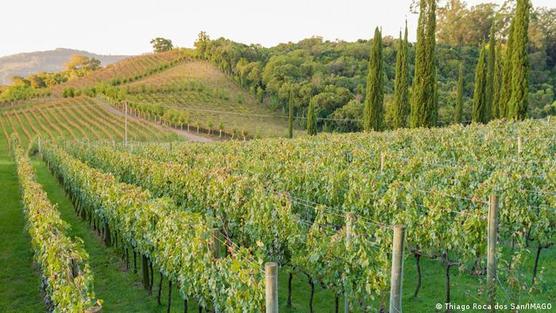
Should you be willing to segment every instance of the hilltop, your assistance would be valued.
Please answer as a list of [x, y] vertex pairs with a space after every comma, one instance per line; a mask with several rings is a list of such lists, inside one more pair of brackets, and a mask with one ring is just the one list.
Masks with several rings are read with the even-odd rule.
[[80, 50], [62, 48], [58, 48], [53, 50], [22, 53], [0, 57], [0, 84], [8, 84], [12, 76], [27, 76], [34, 73], [43, 72], [57, 72], [63, 70], [64, 65], [72, 55], [77, 54], [100, 60], [103, 66], [117, 62], [128, 57], [123, 55], [102, 55]]

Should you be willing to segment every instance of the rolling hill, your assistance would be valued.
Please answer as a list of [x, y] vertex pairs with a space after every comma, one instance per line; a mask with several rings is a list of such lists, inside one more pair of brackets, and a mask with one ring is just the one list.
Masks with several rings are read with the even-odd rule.
[[141, 80], [123, 85], [125, 92], [125, 98], [134, 109], [147, 113], [152, 117], [156, 116], [170, 124], [181, 127], [190, 127], [202, 129], [206, 132], [220, 134], [220, 130], [230, 136], [247, 137], [269, 137], [284, 136], [287, 132], [287, 119], [285, 115], [276, 112], [247, 92], [216, 67], [207, 61], [192, 59]]
[[[81, 139], [122, 141], [124, 137], [124, 102], [128, 103], [130, 117], [129, 124], [129, 140], [146, 141], [165, 141], [186, 138], [197, 141], [205, 141], [204, 136], [236, 138], [274, 137], [286, 135], [287, 129], [287, 120], [251, 95], [216, 67], [207, 61], [196, 59], [189, 49], [177, 49], [168, 52], [148, 54], [126, 58], [86, 75], [52, 87], [49, 96], [9, 103], [0, 108], [0, 122], [3, 135], [8, 139], [14, 132], [23, 144], [30, 143], [35, 137], [66, 140], [77, 140]], [[71, 89], [71, 96], [64, 92]]]
[[270, 108], [267, 104], [261, 103], [227, 75], [210, 62], [197, 59], [194, 53], [187, 49], [176, 49], [167, 52], [141, 55], [125, 59], [84, 76], [53, 87], [52, 92], [53, 97], [62, 97], [70, 89], [72, 95], [86, 94], [92, 97], [102, 97], [117, 108], [124, 112], [124, 100], [128, 103], [133, 113], [143, 118], [163, 123], [168, 126], [209, 134], [237, 138], [251, 138], [284, 136], [287, 132], [287, 117]]
[[60, 48], [53, 50], [22, 53], [0, 57], [0, 84], [6, 84], [10, 82], [11, 77], [16, 76], [27, 76], [34, 73], [41, 72], [56, 72], [62, 70], [65, 62], [73, 55], [77, 54], [95, 58], [101, 61], [101, 65], [105, 66], [117, 62], [128, 57], [121, 55], [101, 55], [79, 50]]
[[162, 53], [152, 53], [125, 58], [116, 63], [107, 65], [100, 69], [92, 72], [85, 76], [70, 80], [62, 84], [53, 87], [53, 94], [60, 95], [63, 90], [69, 88], [90, 88], [95, 86], [100, 83], [108, 83], [112, 85], [116, 85], [142, 79], [148, 76], [166, 69], [184, 60], [188, 56], [181, 50], [174, 50]]

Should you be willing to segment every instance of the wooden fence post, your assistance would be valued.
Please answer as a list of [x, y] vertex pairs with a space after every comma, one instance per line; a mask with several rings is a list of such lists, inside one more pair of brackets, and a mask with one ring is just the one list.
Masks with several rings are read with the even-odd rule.
[[[221, 251], [222, 247], [221, 242], [221, 233], [219, 229], [218, 228], [214, 228], [216, 229], [213, 229], [213, 244], [212, 248], [213, 256], [215, 259], [221, 258]], [[226, 249], [228, 248], [227, 246]]]
[[125, 103], [125, 117], [124, 124], [125, 122], [124, 136], [124, 143], [127, 148], [128, 140], [128, 109], [127, 100]]
[[85, 310], [85, 313], [101, 313], [102, 311], [102, 306], [100, 305], [96, 305], [92, 307]]
[[[349, 248], [351, 245], [352, 234], [353, 220], [353, 213], [349, 212], [347, 213], [346, 214], [346, 248]], [[344, 290], [344, 313], [349, 313], [349, 301], [347, 293]]]
[[488, 239], [487, 262], [487, 284], [489, 303], [492, 309], [491, 311], [495, 312], [494, 306], [496, 303], [496, 261], [498, 218], [498, 199], [496, 195], [491, 195], [489, 200], [488, 221]]
[[266, 313], [278, 313], [278, 268], [277, 263], [273, 262], [265, 263], [265, 275], [266, 297]]
[[403, 269], [403, 256], [404, 234], [404, 229], [403, 225], [394, 225], [394, 232], [392, 250], [391, 284], [389, 312], [394, 313], [402, 313], [402, 291]]

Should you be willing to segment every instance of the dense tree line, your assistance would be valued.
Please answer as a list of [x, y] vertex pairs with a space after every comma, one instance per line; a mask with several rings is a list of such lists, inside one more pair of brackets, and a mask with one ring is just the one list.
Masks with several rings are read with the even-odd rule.
[[[496, 49], [502, 50], [502, 46], [497, 46], [496, 42], [495, 23], [491, 28], [488, 46], [483, 45], [476, 68], [472, 113], [472, 121], [480, 123], [486, 123], [493, 119], [499, 118], [516, 119], [523, 119], [527, 117], [529, 101], [529, 60], [528, 53], [529, 37], [528, 32], [530, 16], [530, 0], [518, 0], [515, 14], [511, 20], [510, 31], [504, 54], [496, 52]], [[505, 82], [499, 81], [505, 77]]]
[[[317, 36], [294, 43], [287, 43], [268, 48], [257, 45], [246, 45], [223, 38], [212, 40], [203, 31], [195, 44], [200, 57], [211, 61], [259, 99], [261, 103], [286, 114], [291, 104], [293, 112], [295, 122], [299, 127], [306, 127], [309, 104], [313, 103], [319, 129], [350, 131], [363, 129], [368, 82], [373, 40], [359, 40], [355, 42], [335, 41], [325, 41]], [[485, 4], [468, 9], [463, 1], [449, 1], [451, 5], [460, 4], [466, 9], [454, 13], [449, 6], [438, 8], [435, 13], [439, 17], [435, 32], [428, 32], [429, 47], [434, 55], [433, 61], [426, 68], [431, 81], [437, 82], [426, 86], [432, 89], [425, 92], [434, 110], [427, 123], [418, 123], [414, 125], [441, 125], [452, 123], [459, 113], [458, 121], [469, 122], [472, 116], [473, 92], [475, 85], [475, 70], [481, 51], [485, 46], [485, 83], [490, 85], [484, 101], [489, 103], [488, 119], [506, 115], [498, 113], [498, 99], [507, 96], [499, 93], [505, 88], [493, 88], [497, 85], [512, 84], [510, 77], [506, 77], [502, 69], [512, 65], [505, 56], [510, 44], [510, 24], [516, 12], [515, 4], [511, 1], [499, 7], [493, 4]], [[527, 115], [533, 117], [555, 114], [554, 91], [556, 83], [555, 51], [556, 41], [555, 9], [534, 8], [532, 12], [528, 29], [529, 43], [525, 46], [528, 54], [528, 77], [529, 87]], [[395, 128], [404, 124], [399, 119], [399, 104], [406, 91], [396, 92], [399, 51], [405, 51], [407, 66], [406, 78], [412, 88], [407, 88], [407, 97], [414, 103], [416, 44], [412, 43], [403, 44], [403, 40], [386, 36], [381, 38], [384, 100], [384, 128]], [[448, 13], [465, 21], [464, 27], [454, 27], [446, 17]], [[484, 25], [473, 22], [486, 14], [488, 23]], [[495, 31], [494, 44], [488, 43], [493, 25]], [[450, 38], [460, 32], [464, 38], [454, 41]], [[431, 42], [431, 34], [436, 34], [436, 43]], [[500, 60], [496, 60], [496, 54], [501, 55]], [[437, 18], [428, 14], [428, 19]]]
[[101, 63], [98, 59], [80, 55], [72, 55], [65, 65], [65, 70], [58, 72], [42, 72], [31, 75], [27, 77], [16, 76], [12, 77], [12, 83], [8, 86], [4, 88], [0, 94], [0, 101], [6, 101], [23, 100], [40, 96], [46, 96], [50, 94], [48, 88], [65, 82], [71, 79], [81, 77], [100, 68]]

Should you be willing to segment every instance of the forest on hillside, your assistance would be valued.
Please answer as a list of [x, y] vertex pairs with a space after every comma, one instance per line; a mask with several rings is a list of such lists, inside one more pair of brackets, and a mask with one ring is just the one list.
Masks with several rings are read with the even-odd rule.
[[[363, 114], [363, 106], [372, 40], [361, 39], [355, 42], [327, 41], [320, 37], [307, 38], [296, 43], [285, 43], [269, 48], [254, 44], [247, 45], [224, 38], [212, 39], [202, 31], [195, 44], [200, 57], [211, 61], [259, 99], [274, 108], [286, 112], [289, 102], [293, 104], [295, 116], [306, 116], [310, 102], [315, 105], [319, 120], [318, 127], [325, 130], [352, 131], [361, 130], [360, 118]], [[451, 0], [437, 9], [437, 31], [436, 60], [438, 84], [438, 124], [449, 124], [453, 119], [457, 90], [459, 62], [464, 64], [464, 121], [471, 121], [471, 105], [473, 94], [475, 71], [482, 44], [487, 42], [491, 28], [496, 28], [496, 40], [502, 45], [506, 45], [515, 1], [508, 0], [502, 5], [487, 3], [469, 7], [463, 0]], [[529, 29], [529, 94], [528, 116], [535, 118], [556, 114], [556, 105], [554, 94], [556, 87], [556, 9], [537, 7], [531, 10]], [[386, 128], [392, 128], [392, 109], [397, 48], [399, 39], [387, 35], [383, 40], [385, 120]], [[414, 73], [415, 43], [409, 43], [409, 75], [411, 80]], [[305, 126], [305, 119], [297, 119], [300, 125]], [[403, 20], [399, 27], [403, 29]]]

